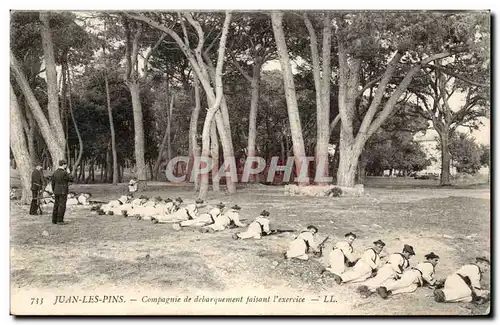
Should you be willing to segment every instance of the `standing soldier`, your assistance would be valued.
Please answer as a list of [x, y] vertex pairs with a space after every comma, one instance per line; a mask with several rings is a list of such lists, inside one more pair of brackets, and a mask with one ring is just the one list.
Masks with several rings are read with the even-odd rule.
[[345, 239], [339, 242], [334, 246], [332, 251], [329, 256], [329, 268], [325, 269], [328, 271], [335, 274], [341, 274], [345, 272], [346, 266], [352, 266], [356, 263], [357, 259], [353, 253], [354, 251], [352, 245], [356, 238], [356, 234], [350, 232], [345, 235]]
[[59, 160], [59, 168], [53, 173], [52, 182], [52, 186], [55, 199], [52, 217], [52, 224], [64, 224], [64, 216], [66, 208], [66, 204], [68, 192], [69, 185], [68, 183], [73, 180], [73, 178], [67, 166], [66, 160]]
[[424, 256], [427, 260], [420, 263], [415, 267], [409, 269], [404, 272], [399, 280], [388, 281], [381, 287], [377, 288], [377, 292], [383, 299], [387, 299], [391, 295], [414, 292], [419, 286], [427, 285], [432, 287], [439, 283], [434, 277], [435, 275], [435, 267], [439, 261], [439, 256], [432, 252]]
[[40, 163], [36, 163], [35, 168], [32, 173], [31, 178], [31, 184], [32, 198], [29, 215], [37, 215], [40, 203], [40, 192], [43, 188], [44, 184], [44, 179], [43, 174], [42, 167]]
[[365, 251], [360, 259], [356, 263], [353, 268], [341, 274], [334, 274], [332, 275], [334, 279], [337, 284], [352, 282], [361, 282], [371, 277], [373, 272], [380, 268], [382, 263], [379, 255], [382, 251], [385, 246], [384, 242], [380, 240], [373, 242], [374, 246]]
[[132, 197], [134, 197], [134, 194], [137, 192], [138, 188], [137, 178], [135, 177], [134, 177], [129, 181], [128, 186], [128, 195]]
[[448, 276], [445, 281], [443, 289], [436, 289], [434, 292], [434, 297], [436, 302], [473, 302], [482, 303], [489, 299], [489, 290], [481, 290], [480, 280], [483, 273], [488, 271], [490, 262], [486, 257], [477, 257], [475, 264], [464, 265], [454, 273]]

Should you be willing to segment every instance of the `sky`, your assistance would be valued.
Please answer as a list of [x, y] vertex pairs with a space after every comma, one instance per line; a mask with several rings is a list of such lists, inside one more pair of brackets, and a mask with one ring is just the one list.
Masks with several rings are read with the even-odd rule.
[[[478, 130], [473, 130], [472, 134], [468, 128], [460, 127], [456, 129], [460, 132], [469, 133], [475, 138], [478, 143], [488, 145], [490, 144], [490, 120], [486, 118], [479, 119], [482, 124]], [[453, 95], [450, 99], [450, 103], [452, 110], [458, 110], [464, 102], [464, 96], [458, 95]], [[268, 61], [263, 67], [263, 70], [281, 70], [281, 68], [279, 60]], [[292, 70], [295, 74], [297, 71], [296, 67], [302, 63], [303, 61], [299, 58], [296, 62], [292, 61]], [[435, 130], [429, 129], [427, 132], [426, 137], [433, 137], [437, 134]]]

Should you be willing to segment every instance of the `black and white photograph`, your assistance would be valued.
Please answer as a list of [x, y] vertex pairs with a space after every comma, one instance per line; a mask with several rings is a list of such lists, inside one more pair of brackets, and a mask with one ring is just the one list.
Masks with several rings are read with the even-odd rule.
[[9, 13], [9, 126], [9, 242], [10, 316], [186, 316], [191, 315], [256, 316], [491, 316], [492, 248], [491, 188], [492, 16], [491, 10], [301, 9], [98, 9], [11, 9]]

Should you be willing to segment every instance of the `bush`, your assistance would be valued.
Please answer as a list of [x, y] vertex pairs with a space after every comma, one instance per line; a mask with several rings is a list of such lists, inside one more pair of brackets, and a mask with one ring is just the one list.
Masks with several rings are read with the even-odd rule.
[[340, 188], [336, 187], [332, 188], [332, 189], [328, 191], [327, 195], [333, 197], [338, 197], [342, 195], [342, 190]]

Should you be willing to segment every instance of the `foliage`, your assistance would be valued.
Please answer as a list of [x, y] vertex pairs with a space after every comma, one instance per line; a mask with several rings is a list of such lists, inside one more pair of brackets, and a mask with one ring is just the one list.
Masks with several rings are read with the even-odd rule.
[[462, 173], [474, 174], [481, 168], [482, 164], [481, 160], [481, 156], [482, 152], [480, 147], [472, 136], [466, 133], [456, 133], [451, 137], [450, 142], [449, 150], [453, 161], [453, 165], [457, 168], [457, 172]]

